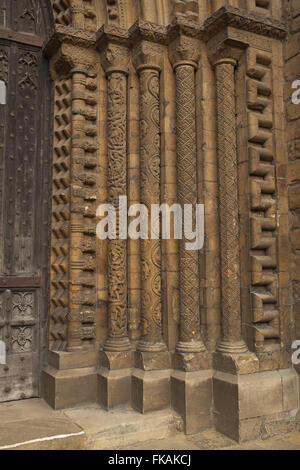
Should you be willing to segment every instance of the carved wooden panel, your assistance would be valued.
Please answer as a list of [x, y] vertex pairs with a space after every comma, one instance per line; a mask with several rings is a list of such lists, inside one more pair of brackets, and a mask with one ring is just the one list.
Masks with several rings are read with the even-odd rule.
[[24, 32], [43, 37], [49, 33], [50, 23], [48, 16], [47, 1], [45, 0], [0, 0], [0, 26], [7, 28], [20, 33]]
[[[0, 401], [6, 401], [39, 396], [39, 381], [41, 362], [43, 355], [42, 347], [45, 343], [47, 311], [48, 243], [50, 196], [49, 192], [50, 174], [50, 141], [49, 137], [50, 115], [50, 84], [48, 72], [48, 64], [40, 48], [6, 39], [0, 39], [0, 80], [5, 83], [5, 101], [1, 100], [0, 109], [0, 308], [0, 340], [5, 341], [7, 356], [7, 365], [0, 365]], [[41, 11], [42, 3], [32, 1], [0, 2], [7, 9], [2, 16], [15, 31], [41, 35], [45, 34], [44, 20]], [[10, 16], [14, 5], [14, 17]]]
[[6, 401], [39, 396], [39, 384], [37, 371], [39, 370], [39, 317], [39, 306], [38, 291], [18, 289], [19, 290], [8, 290], [0, 292], [0, 339], [5, 342], [7, 359], [6, 364], [0, 366], [0, 401]]

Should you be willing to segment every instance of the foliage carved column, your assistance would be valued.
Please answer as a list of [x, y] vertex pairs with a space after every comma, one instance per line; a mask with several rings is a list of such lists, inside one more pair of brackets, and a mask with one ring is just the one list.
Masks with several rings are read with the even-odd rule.
[[107, 127], [108, 149], [108, 201], [115, 209], [117, 217], [117, 227], [116, 240], [109, 240], [108, 257], [108, 284], [109, 334], [104, 346], [105, 351], [125, 351], [131, 348], [127, 330], [127, 240], [120, 238], [120, 228], [119, 197], [127, 195], [127, 99], [128, 51], [124, 46], [113, 44], [108, 44], [102, 54], [104, 67], [107, 75]]
[[[131, 386], [132, 349], [128, 334], [128, 279], [127, 272], [128, 246], [126, 237], [127, 231], [127, 220], [123, 220], [119, 209], [120, 197], [127, 197], [128, 188], [127, 181], [127, 129], [128, 123], [127, 100], [127, 83], [129, 56], [129, 51], [123, 36], [127, 34], [125, 30], [116, 26], [103, 26], [99, 31], [97, 37], [97, 46], [101, 54], [101, 63], [107, 77], [107, 104], [106, 119], [107, 141], [107, 203], [114, 207], [116, 218], [116, 229], [115, 238], [108, 241], [107, 277], [108, 281], [108, 336], [100, 353], [100, 368], [98, 376], [98, 402], [107, 409], [130, 402]], [[123, 207], [127, 214], [127, 206]]]

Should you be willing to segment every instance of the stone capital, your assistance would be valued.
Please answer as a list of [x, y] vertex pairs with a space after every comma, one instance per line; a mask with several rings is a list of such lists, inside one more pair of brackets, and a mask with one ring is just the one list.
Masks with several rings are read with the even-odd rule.
[[122, 73], [127, 75], [129, 71], [128, 67], [129, 63], [129, 51], [127, 47], [122, 45], [109, 42], [101, 51], [101, 62], [103, 67], [105, 71], [108, 75], [114, 72], [118, 73]]
[[133, 63], [135, 67], [138, 72], [143, 69], [154, 69], [160, 71], [162, 67], [163, 55], [163, 51], [162, 46], [153, 43], [149, 41], [142, 40], [136, 44], [133, 48], [132, 53], [133, 59]]
[[84, 49], [79, 48], [67, 42], [62, 42], [51, 57], [50, 62], [51, 67], [50, 67], [52, 76], [55, 77], [56, 74], [64, 76], [69, 75], [73, 73], [82, 73], [87, 76], [91, 77], [95, 77], [96, 73], [94, 61], [94, 56], [91, 52]]
[[101, 55], [101, 62], [104, 69], [107, 74], [115, 72], [128, 74], [129, 57], [128, 40], [128, 35], [127, 31], [120, 27], [105, 25], [98, 32], [96, 41], [97, 47]]
[[192, 38], [184, 35], [180, 35], [171, 42], [169, 46], [169, 57], [172, 65], [175, 69], [178, 65], [183, 64], [191, 65], [196, 68], [198, 67], [198, 63], [200, 58], [200, 44], [198, 39]]
[[207, 49], [208, 53], [208, 57], [213, 67], [221, 63], [232, 63], [233, 67], [237, 65], [244, 51], [248, 46], [248, 44], [237, 41], [230, 40], [227, 36], [227, 34], [223, 35], [222, 31], [219, 36], [208, 42]]
[[148, 21], [139, 19], [139, 20], [135, 22], [129, 30], [129, 34], [130, 40], [133, 45], [143, 40], [158, 44], [167, 44], [168, 40], [168, 31], [167, 27], [160, 25], [155, 24]]

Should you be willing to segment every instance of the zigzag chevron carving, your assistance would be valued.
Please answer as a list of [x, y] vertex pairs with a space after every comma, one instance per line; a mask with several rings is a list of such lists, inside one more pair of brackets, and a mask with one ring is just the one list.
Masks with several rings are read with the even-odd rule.
[[255, 330], [254, 340], [256, 351], [262, 352], [279, 348], [280, 333], [279, 328], [277, 254], [277, 228], [274, 143], [273, 138], [273, 108], [271, 78], [271, 68], [272, 54], [251, 49], [247, 53], [247, 77], [248, 133], [248, 151], [250, 174], [251, 208], [251, 259], [252, 281], [251, 291], [253, 314], [253, 322]]

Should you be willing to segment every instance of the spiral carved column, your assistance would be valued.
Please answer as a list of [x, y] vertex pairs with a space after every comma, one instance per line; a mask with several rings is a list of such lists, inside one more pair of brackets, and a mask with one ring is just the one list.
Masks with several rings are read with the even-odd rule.
[[[153, 65], [146, 65], [138, 68], [140, 84], [140, 150], [141, 172], [141, 203], [146, 206], [150, 216], [152, 204], [160, 204], [160, 172], [161, 168], [160, 155], [160, 87], [159, 80], [160, 68]], [[164, 351], [166, 347], [162, 339], [162, 311], [161, 288], [161, 245], [160, 240], [148, 239], [142, 239], [141, 244], [142, 282], [142, 338], [137, 347], [139, 351], [149, 352], [158, 351]], [[149, 232], [151, 228], [151, 221], [149, 216]]]
[[[169, 405], [169, 358], [166, 346], [162, 336], [162, 323], [163, 319], [161, 286], [162, 280], [162, 258], [160, 237], [153, 238], [151, 230], [151, 204], [160, 204], [161, 198], [161, 156], [160, 93], [161, 51], [160, 47], [147, 41], [139, 41], [133, 51], [134, 63], [139, 79], [140, 133], [140, 170], [141, 202], [148, 210], [148, 239], [141, 239], [142, 301], [141, 311], [142, 325], [141, 339], [138, 343], [135, 364], [136, 368], [133, 377], [133, 404], [139, 411], [162, 408]], [[158, 404], [146, 398], [152, 393], [159, 394]]]

